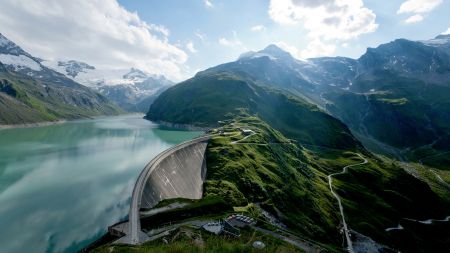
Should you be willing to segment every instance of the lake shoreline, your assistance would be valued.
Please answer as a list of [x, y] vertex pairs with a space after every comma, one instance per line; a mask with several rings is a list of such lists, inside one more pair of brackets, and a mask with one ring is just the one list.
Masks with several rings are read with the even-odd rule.
[[99, 119], [107, 117], [111, 117], [125, 115], [145, 115], [141, 113], [122, 113], [124, 114], [114, 115], [102, 115], [90, 117], [86, 117], [74, 119], [62, 119], [54, 121], [46, 121], [31, 123], [12, 124], [8, 125], [0, 124], [0, 130], [6, 129], [27, 128], [40, 127], [45, 126], [49, 126], [54, 125], [83, 120], [92, 120]]
[[[148, 121], [153, 122], [161, 126], [175, 129], [179, 130], [196, 131], [205, 131], [205, 132], [210, 130], [214, 128], [210, 127], [201, 127], [190, 124], [185, 124], [175, 123], [163, 121]], [[149, 119], [143, 118], [147, 120]]]
[[13, 124], [9, 125], [4, 125], [0, 124], [0, 130], [5, 129], [25, 128], [39, 127], [44, 126], [48, 126], [52, 125], [61, 124], [69, 121], [71, 120], [59, 120], [57, 121], [48, 121], [32, 123]]

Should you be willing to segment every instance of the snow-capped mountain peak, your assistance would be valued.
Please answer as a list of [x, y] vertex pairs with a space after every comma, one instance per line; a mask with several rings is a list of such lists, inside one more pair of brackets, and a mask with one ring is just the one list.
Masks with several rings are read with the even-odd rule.
[[150, 76], [146, 73], [140, 70], [135, 68], [131, 68], [130, 72], [129, 72], [122, 76], [124, 77], [122, 78], [133, 81], [143, 81], [149, 77]]
[[13, 42], [0, 33], [0, 62], [6, 66], [15, 70], [16, 71], [23, 71], [21, 70], [28, 71], [30, 70], [35, 71], [41, 71], [42, 67], [39, 59], [32, 56], [17, 45]]
[[150, 102], [149, 97], [155, 97], [164, 90], [173, 85], [171, 81], [162, 76], [150, 74], [136, 68], [116, 69], [94, 66], [86, 63], [74, 60], [59, 60], [57, 61], [43, 61], [44, 65], [54, 70], [79, 83], [94, 89], [114, 102], [126, 110], [134, 111], [147, 110]]
[[68, 61], [58, 61], [57, 64], [58, 66], [63, 68], [65, 70], [65, 74], [73, 78], [74, 78], [81, 72], [85, 73], [90, 70], [94, 70], [96, 68], [83, 62], [82, 62], [71, 60]]
[[294, 60], [294, 59], [291, 54], [285, 51], [279, 47], [273, 44], [272, 44], [261, 50], [256, 52], [252, 51], [247, 52], [240, 55], [238, 59], [241, 60], [249, 59], [253, 59], [263, 57], [267, 57], [272, 60], [285, 60], [290, 61]]

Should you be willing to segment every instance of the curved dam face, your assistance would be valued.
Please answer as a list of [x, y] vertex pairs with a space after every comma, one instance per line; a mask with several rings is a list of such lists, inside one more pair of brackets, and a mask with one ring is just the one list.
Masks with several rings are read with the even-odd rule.
[[123, 223], [114, 227], [113, 230], [126, 235], [115, 242], [117, 243], [132, 244], [139, 244], [145, 242], [149, 237], [141, 231], [140, 218], [140, 211], [142, 207], [148, 209], [153, 207], [162, 200], [172, 198], [177, 198], [200, 199], [202, 196], [202, 189], [207, 170], [205, 158], [205, 153], [208, 141], [211, 136], [204, 136], [177, 145], [164, 151], [151, 160], [149, 164], [142, 170], [135, 184], [131, 199], [128, 223]]
[[206, 162], [204, 156], [207, 144], [204, 140], [181, 148], [173, 151], [162, 160], [158, 164], [149, 176], [145, 184], [141, 199], [141, 204], [140, 208], [152, 208], [159, 202], [165, 199], [176, 198], [199, 199], [202, 197], [202, 188], [206, 173]]

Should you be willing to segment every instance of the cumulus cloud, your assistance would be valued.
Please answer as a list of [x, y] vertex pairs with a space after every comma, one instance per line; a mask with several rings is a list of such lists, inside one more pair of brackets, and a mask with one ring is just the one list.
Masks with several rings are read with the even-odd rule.
[[450, 33], [450, 26], [446, 31], [441, 34], [445, 35], [449, 35]]
[[183, 64], [187, 59], [187, 54], [180, 48], [168, 42], [169, 30], [162, 25], [150, 24], [140, 19], [137, 13], [129, 12], [115, 0], [80, 0], [74, 1], [40, 0], [31, 1], [21, 0], [1, 0], [0, 5], [0, 31], [12, 40], [34, 55], [46, 59], [52, 60], [60, 58], [80, 60], [101, 68], [128, 68], [135, 67], [151, 73], [163, 74], [172, 79], [179, 79], [183, 77]]
[[260, 32], [266, 30], [266, 27], [263, 25], [258, 25], [251, 27], [251, 31], [256, 32]]
[[440, 0], [408, 0], [404, 2], [403, 2], [397, 12], [397, 14], [410, 13], [426, 13], [431, 11], [441, 4], [444, 1]]
[[328, 44], [317, 38], [316, 38], [307, 45], [306, 49], [302, 50], [300, 56], [305, 59], [308, 58], [324, 56], [329, 56], [335, 53], [336, 47], [334, 44]]
[[242, 43], [238, 37], [236, 32], [234, 31], [232, 31], [233, 37], [231, 38], [227, 38], [223, 37], [219, 38], [219, 44], [220, 44], [224, 46], [230, 47], [234, 47], [241, 46], [242, 44]]
[[415, 23], [419, 22], [423, 20], [423, 16], [419, 14], [416, 14], [411, 16], [405, 20], [405, 23], [412, 24], [410, 23]]
[[311, 41], [304, 50], [300, 50], [296, 47], [288, 44], [282, 41], [281, 41], [274, 43], [276, 45], [285, 51], [288, 52], [294, 57], [298, 59], [302, 59], [302, 60], [314, 57], [326, 56], [330, 55], [334, 53], [337, 47], [333, 44], [328, 44], [323, 42], [319, 39], [314, 39], [316, 40]]
[[411, 24], [412, 23], [416, 23], [421, 21], [425, 18], [422, 14], [430, 12], [438, 6], [444, 1], [441, 0], [408, 0], [404, 2], [403, 2], [397, 11], [397, 14], [413, 14], [405, 20], [405, 23]]
[[194, 45], [192, 41], [190, 41], [186, 44], [186, 48], [192, 53], [196, 53], [198, 52], [196, 48], [195, 49]]
[[271, 0], [269, 8], [269, 15], [274, 21], [283, 24], [302, 24], [305, 29], [309, 31], [309, 36], [316, 38], [321, 37], [328, 39], [341, 39], [345, 40], [357, 37], [362, 34], [372, 32], [376, 30], [378, 26], [375, 22], [376, 16], [373, 11], [365, 7], [361, 0]]
[[310, 57], [328, 55], [334, 53], [336, 46], [330, 43], [335, 43], [339, 41], [346, 41], [358, 37], [363, 34], [374, 32], [378, 27], [375, 13], [371, 10], [364, 6], [362, 0], [270, 0], [269, 13], [272, 20], [280, 24], [293, 26], [300, 25], [308, 32], [309, 43], [305, 49], [300, 54], [303, 58]]

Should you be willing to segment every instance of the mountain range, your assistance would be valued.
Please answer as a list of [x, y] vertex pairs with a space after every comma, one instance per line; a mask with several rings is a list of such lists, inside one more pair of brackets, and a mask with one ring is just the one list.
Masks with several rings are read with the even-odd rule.
[[166, 89], [174, 83], [161, 75], [152, 75], [135, 68], [125, 69], [100, 69], [86, 63], [73, 60], [60, 60], [54, 61], [44, 60], [33, 56], [24, 50], [4, 36], [0, 34], [0, 92], [1, 102], [4, 106], [0, 110], [0, 124], [22, 124], [63, 119], [72, 119], [102, 115], [108, 115], [126, 112], [146, 112], [157, 96]]
[[[346, 124], [365, 146], [379, 153], [394, 156], [399, 159], [419, 161], [423, 158], [434, 156], [433, 160], [423, 161], [446, 166], [435, 159], [446, 159], [437, 155], [450, 150], [450, 49], [450, 35], [440, 35], [434, 39], [425, 41], [410, 41], [402, 38], [369, 50], [358, 59], [339, 57], [327, 57], [298, 60], [275, 45], [271, 45], [258, 52], [249, 52], [241, 55], [237, 61], [223, 64], [198, 73], [191, 81], [216, 73], [225, 73], [242, 76], [264, 86], [284, 90], [317, 106]], [[158, 107], [150, 111], [150, 116]]]
[[41, 59], [34, 57], [0, 34], [0, 123], [5, 125], [25, 123], [35, 123], [45, 121], [53, 121], [63, 119], [73, 119], [103, 115], [113, 115], [123, 112], [120, 108], [98, 93], [68, 78], [64, 75], [44, 66]]
[[[448, 181], [448, 159], [446, 155], [450, 150], [450, 107], [449, 56], [450, 36], [441, 36], [427, 41], [412, 41], [401, 39], [369, 49], [360, 58], [326, 57], [303, 60], [296, 59], [275, 45], [271, 45], [261, 51], [244, 53], [235, 61], [210, 68], [164, 91], [152, 104], [146, 116], [150, 120], [178, 126], [227, 129], [232, 132], [237, 126], [252, 130], [256, 136], [246, 140], [246, 145], [231, 145], [219, 137], [211, 141], [206, 150], [208, 169], [205, 191], [206, 196], [219, 196], [233, 207], [258, 203], [293, 230], [328, 245], [339, 248], [339, 231], [345, 231], [329, 189], [334, 185], [342, 203], [356, 252], [436, 252], [450, 246], [448, 225], [444, 223], [426, 227], [419, 221], [448, 216], [450, 208]], [[378, 154], [383, 154], [395, 159], [387, 158]], [[350, 164], [358, 165], [349, 169]]]
[[136, 68], [126, 69], [118, 69], [98, 68], [83, 62], [71, 60], [66, 61], [62, 60], [56, 61], [43, 61], [43, 64], [52, 69], [67, 76], [69, 78], [79, 83], [95, 90], [117, 104], [126, 111], [135, 112], [146, 112], [151, 104], [158, 95], [166, 89], [175, 83], [167, 79], [162, 75], [152, 75]]

